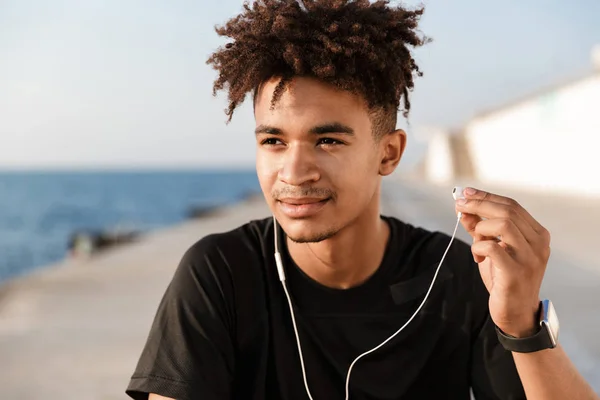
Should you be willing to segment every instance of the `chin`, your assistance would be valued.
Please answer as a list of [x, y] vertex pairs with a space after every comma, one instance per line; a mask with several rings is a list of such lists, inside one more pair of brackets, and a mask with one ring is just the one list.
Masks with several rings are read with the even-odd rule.
[[288, 238], [294, 242], [299, 243], [317, 243], [328, 239], [336, 235], [339, 230], [331, 226], [323, 226], [323, 224], [315, 221], [305, 220], [287, 220], [281, 225]]

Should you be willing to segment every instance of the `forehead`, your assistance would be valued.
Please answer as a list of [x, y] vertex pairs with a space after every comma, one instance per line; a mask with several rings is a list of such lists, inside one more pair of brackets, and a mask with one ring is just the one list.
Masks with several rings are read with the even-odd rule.
[[365, 124], [370, 125], [369, 112], [365, 101], [359, 96], [347, 91], [340, 90], [331, 85], [311, 78], [298, 77], [287, 83], [285, 90], [275, 104], [271, 111], [271, 101], [275, 89], [280, 80], [275, 78], [265, 82], [257, 94], [255, 102], [255, 117], [257, 125], [268, 123], [281, 125], [318, 123], [325, 122], [339, 122], [358, 127]]

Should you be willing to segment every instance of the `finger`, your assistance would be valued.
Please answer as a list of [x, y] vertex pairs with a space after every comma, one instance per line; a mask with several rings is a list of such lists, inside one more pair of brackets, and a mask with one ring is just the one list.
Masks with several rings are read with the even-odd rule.
[[463, 213], [463, 214], [460, 220], [461, 224], [469, 235], [475, 239], [475, 237], [477, 234], [475, 231], [475, 226], [483, 219], [477, 215], [473, 214]]
[[[475, 228], [482, 220], [480, 217], [474, 214], [463, 214], [461, 218], [461, 224], [467, 232], [473, 239], [473, 243], [482, 240], [495, 239], [491, 237], [487, 238], [476, 232]], [[475, 262], [479, 263], [484, 261], [486, 257], [476, 256], [474, 255]]]
[[493, 240], [485, 240], [483, 241], [478, 241], [471, 246], [471, 250], [474, 256], [489, 257], [492, 261], [492, 263], [495, 268], [504, 269], [514, 267], [515, 261], [508, 253], [506, 248], [502, 246], [497, 242]]
[[[474, 188], [466, 188], [464, 192], [465, 198], [469, 200], [474, 199], [484, 201], [490, 201], [496, 203], [503, 204], [514, 208], [517, 212], [538, 234], [542, 234], [546, 229], [526, 210], [515, 200], [511, 198], [495, 194]], [[475, 191], [472, 194], [468, 191], [471, 189]]]
[[492, 219], [479, 222], [474, 229], [481, 237], [491, 238], [501, 246], [513, 258], [519, 262], [526, 262], [532, 251], [532, 248], [513, 221], [504, 219]]
[[475, 214], [482, 218], [493, 219], [512, 220], [522, 234], [526, 241], [532, 244], [539, 243], [541, 239], [539, 234], [514, 206], [503, 203], [498, 203], [487, 200], [477, 199], [469, 199], [463, 204], [457, 201], [457, 210], [464, 213]]
[[[481, 218], [473, 214], [463, 214], [461, 219], [461, 223], [465, 229], [473, 239], [473, 243], [483, 240], [487, 239], [476, 233], [475, 228], [478, 222], [482, 222]], [[480, 263], [484, 261], [485, 257], [474, 255], [474, 259], [476, 263]]]
[[525, 246], [529, 246], [529, 245], [521, 232], [513, 220], [507, 219], [490, 219], [479, 222], [474, 228], [476, 233], [482, 236], [492, 238], [498, 238], [499, 241], [503, 241], [510, 246], [519, 248]]

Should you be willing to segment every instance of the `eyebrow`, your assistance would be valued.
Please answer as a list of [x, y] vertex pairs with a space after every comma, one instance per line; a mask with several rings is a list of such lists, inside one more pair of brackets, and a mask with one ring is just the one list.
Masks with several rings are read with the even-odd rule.
[[[317, 135], [320, 135], [332, 133], [342, 133], [350, 136], [354, 135], [354, 130], [350, 127], [346, 125], [342, 124], [338, 122], [333, 122], [315, 126], [316, 127], [310, 128], [309, 133]], [[255, 130], [255, 134], [257, 135], [262, 133], [267, 134], [278, 135], [282, 135], [283, 131], [276, 127], [260, 124]]]

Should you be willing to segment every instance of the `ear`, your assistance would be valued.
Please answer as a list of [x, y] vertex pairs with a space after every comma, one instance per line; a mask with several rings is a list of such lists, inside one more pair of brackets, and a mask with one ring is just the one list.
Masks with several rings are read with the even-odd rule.
[[395, 170], [399, 163], [406, 147], [407, 135], [403, 130], [399, 129], [387, 134], [381, 138], [380, 147], [382, 156], [379, 168], [379, 174], [383, 176], [389, 175]]

